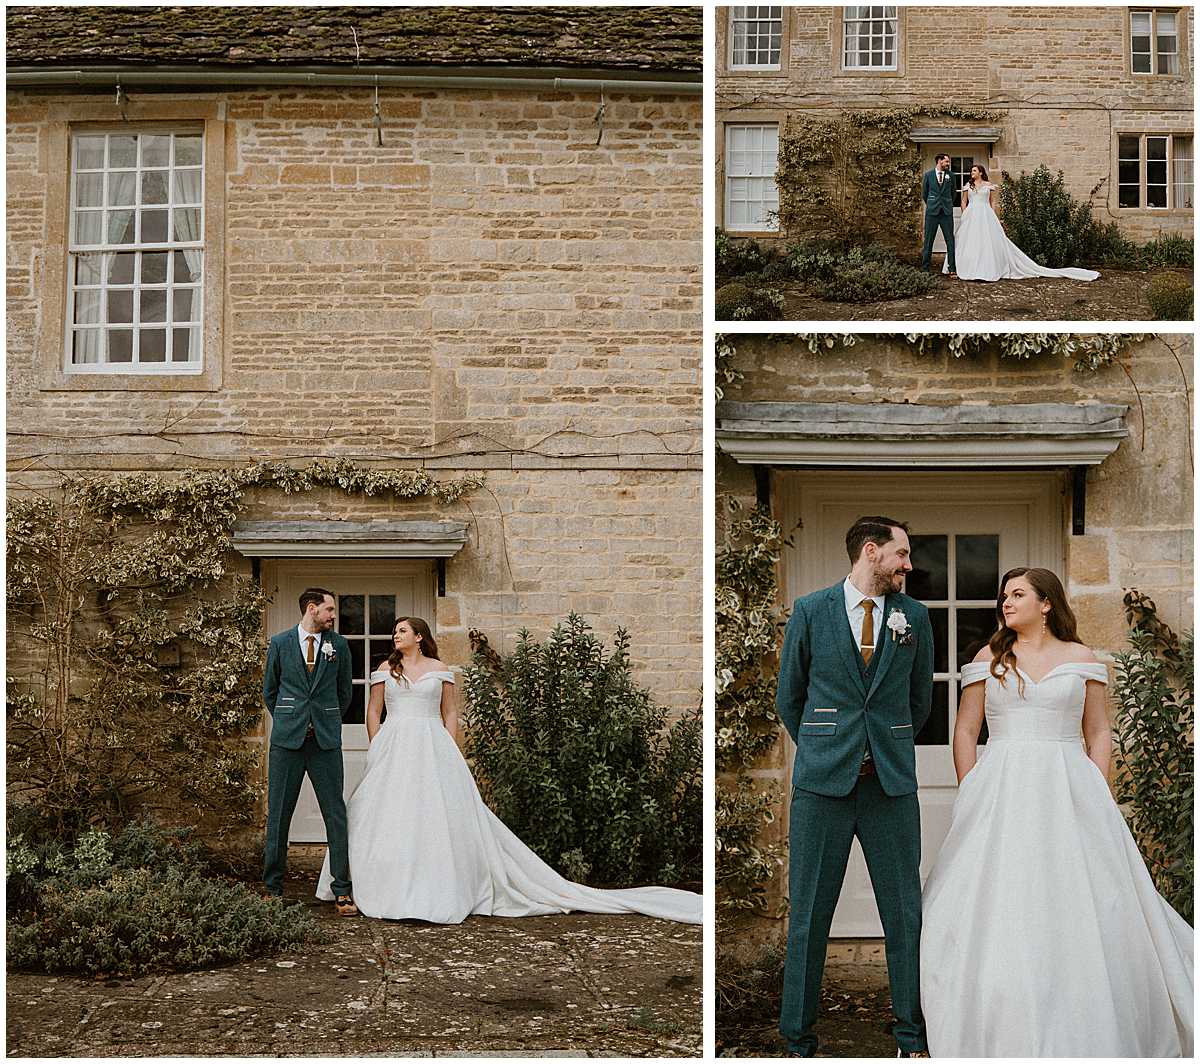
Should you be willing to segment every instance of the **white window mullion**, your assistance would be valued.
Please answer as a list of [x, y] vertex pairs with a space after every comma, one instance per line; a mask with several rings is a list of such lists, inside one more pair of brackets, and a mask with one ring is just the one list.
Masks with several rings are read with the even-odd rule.
[[778, 151], [778, 126], [774, 124], [741, 124], [726, 126], [726, 173], [725, 228], [730, 231], [759, 231], [776, 229], [776, 222], [769, 216], [778, 209], [778, 193], [775, 179]]

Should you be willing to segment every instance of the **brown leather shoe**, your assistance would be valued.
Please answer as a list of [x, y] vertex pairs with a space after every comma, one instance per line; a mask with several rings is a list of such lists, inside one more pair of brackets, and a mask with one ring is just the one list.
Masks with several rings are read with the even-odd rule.
[[338, 895], [335, 900], [335, 910], [338, 915], [345, 916], [358, 915], [359, 911], [351, 895]]

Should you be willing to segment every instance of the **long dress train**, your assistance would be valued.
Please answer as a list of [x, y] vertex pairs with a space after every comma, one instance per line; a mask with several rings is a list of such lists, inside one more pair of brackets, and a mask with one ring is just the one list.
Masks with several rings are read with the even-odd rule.
[[951, 827], [924, 889], [921, 946], [921, 996], [932, 1057], [1191, 1057], [1194, 1039], [1192, 930], [1158, 893], [1104, 777], [1082, 746], [1081, 721], [1087, 680], [1108, 681], [1104, 665], [1069, 663], [1054, 668], [1037, 683], [1022, 672], [1023, 694], [1013, 674], [1002, 684], [984, 662], [963, 666], [962, 685], [984, 681], [988, 740], [975, 767], [963, 779], [955, 801]]
[[[1040, 265], [1009, 240], [991, 204], [990, 193], [995, 186], [986, 183], [969, 189], [968, 206], [963, 210], [955, 237], [957, 275], [960, 279], [990, 281], [1005, 279], [1050, 278], [1065, 278], [1091, 282], [1100, 276], [1098, 272], [1079, 268], [1051, 269]], [[948, 264], [944, 264], [943, 273], [948, 272]]]
[[[459, 923], [472, 914], [515, 917], [562, 913], [574, 910], [601, 913], [638, 913], [686, 923], [702, 922], [702, 895], [658, 886], [603, 891], [566, 880], [527, 848], [483, 802], [465, 759], [440, 720], [441, 684], [454, 681], [450, 671], [429, 672], [412, 683], [396, 680], [386, 668], [371, 674], [371, 683], [384, 682], [387, 716], [370, 745], [364, 776], [348, 802], [349, 859], [355, 901], [363, 915], [384, 918], [413, 918], [436, 923]], [[327, 902], [333, 898], [327, 853], [316, 895]]]

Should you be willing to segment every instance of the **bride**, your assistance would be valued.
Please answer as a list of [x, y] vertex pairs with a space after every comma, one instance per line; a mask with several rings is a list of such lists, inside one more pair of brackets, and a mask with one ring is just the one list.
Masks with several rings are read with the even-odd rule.
[[[394, 623], [392, 655], [370, 676], [371, 693], [366, 716], [369, 745], [365, 774], [348, 803], [349, 860], [356, 904], [363, 914], [376, 918], [415, 919], [444, 924], [459, 923], [471, 915], [518, 917], [580, 911], [599, 913], [638, 913], [686, 923], [701, 923], [702, 895], [663, 887], [602, 890], [567, 881], [535, 855], [484, 804], [457, 744], [458, 714], [453, 675], [439, 659], [436, 643], [425, 620], [409, 616]], [[317, 898], [333, 900], [328, 852], [318, 885]]]
[[[1009, 240], [995, 211], [991, 197], [996, 187], [989, 182], [986, 168], [981, 165], [971, 167], [971, 181], [963, 190], [961, 218], [955, 236], [957, 275], [959, 279], [989, 281], [1045, 277], [1058, 277], [1084, 281], [1094, 281], [1099, 275], [1096, 271], [1074, 268], [1052, 269], [1039, 265]], [[948, 265], [943, 265], [943, 273], [948, 273]]]
[[[1194, 1037], [1192, 930], [1158, 893], [1106, 782], [1112, 744], [1103, 691], [1108, 671], [1078, 639], [1075, 619], [1058, 578], [1046, 568], [1015, 568], [1003, 576], [997, 609], [999, 628], [974, 661], [962, 667], [962, 696], [954, 728], [953, 757], [960, 784], [950, 830], [924, 889], [921, 946], [921, 999], [932, 1057], [1191, 1057]], [[988, 740], [976, 764], [977, 740], [986, 715]]]

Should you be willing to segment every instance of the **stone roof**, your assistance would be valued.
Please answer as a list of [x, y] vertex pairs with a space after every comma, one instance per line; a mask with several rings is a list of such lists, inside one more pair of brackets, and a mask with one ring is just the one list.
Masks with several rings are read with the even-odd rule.
[[10, 7], [6, 9], [8, 67], [168, 66], [217, 68], [311, 66], [354, 67], [356, 58], [353, 28], [357, 33], [362, 66], [512, 66], [698, 72], [702, 69], [702, 9], [698, 7], [155, 7]]

